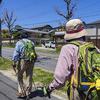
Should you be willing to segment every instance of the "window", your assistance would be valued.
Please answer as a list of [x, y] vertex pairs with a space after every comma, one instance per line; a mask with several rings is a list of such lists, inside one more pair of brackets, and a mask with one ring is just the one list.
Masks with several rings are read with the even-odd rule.
[[96, 25], [90, 25], [89, 28], [96, 28]]

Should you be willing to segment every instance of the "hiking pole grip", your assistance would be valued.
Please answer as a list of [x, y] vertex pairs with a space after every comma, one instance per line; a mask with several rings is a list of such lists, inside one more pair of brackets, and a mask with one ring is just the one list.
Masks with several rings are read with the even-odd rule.
[[50, 100], [51, 100], [50, 92], [51, 94], [51, 92], [48, 85], [47, 86], [45, 85], [43, 89], [44, 93], [44, 95], [47, 95], [49, 99]]

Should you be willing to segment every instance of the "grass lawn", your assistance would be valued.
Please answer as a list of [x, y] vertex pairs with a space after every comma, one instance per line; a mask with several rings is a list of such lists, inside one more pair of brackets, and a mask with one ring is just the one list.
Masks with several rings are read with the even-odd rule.
[[[36, 85], [36, 86], [43, 87], [45, 85], [49, 85], [52, 81], [54, 79], [53, 75], [54, 77], [54, 73], [52, 72], [47, 72], [41, 68], [36, 68], [38, 69], [34, 68], [33, 71], [33, 78]], [[0, 58], [0, 70], [7, 70], [12, 69], [12, 61], [8, 60], [9, 59]], [[67, 91], [67, 87], [65, 84], [65, 87], [61, 88], [58, 90], [52, 91], [55, 93], [66, 98], [67, 96], [66, 95]], [[24, 79], [27, 79], [25, 77], [24, 75]]]
[[11, 45], [5, 46], [7, 45], [2, 45], [2, 47], [6, 47], [15, 48], [15, 45]]

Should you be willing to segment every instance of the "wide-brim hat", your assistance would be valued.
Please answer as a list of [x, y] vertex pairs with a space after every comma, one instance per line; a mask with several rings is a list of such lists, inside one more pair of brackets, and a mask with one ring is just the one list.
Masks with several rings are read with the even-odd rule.
[[64, 37], [65, 40], [70, 40], [79, 38], [87, 35], [88, 34], [86, 30], [84, 28], [83, 22], [79, 19], [73, 19], [69, 21], [66, 23], [66, 33]]

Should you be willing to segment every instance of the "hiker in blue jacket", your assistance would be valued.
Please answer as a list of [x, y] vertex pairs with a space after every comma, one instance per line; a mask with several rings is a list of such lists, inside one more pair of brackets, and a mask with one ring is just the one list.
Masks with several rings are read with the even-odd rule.
[[[13, 62], [13, 70], [16, 71], [18, 78], [18, 92], [17, 96], [18, 98], [23, 97], [26, 95], [26, 100], [29, 100], [32, 87], [32, 79], [34, 64], [34, 62], [28, 63], [30, 62], [25, 62], [24, 58], [23, 60], [24, 50], [24, 43], [23, 42], [19, 40], [16, 44], [12, 60]], [[22, 30], [20, 35], [20, 39], [24, 40], [26, 43], [29, 42], [28, 36], [28, 32], [24, 30]], [[26, 92], [25, 89], [23, 81], [23, 73], [26, 72]], [[17, 72], [16, 69], [16, 62], [18, 61]], [[32, 41], [33, 47], [35, 47], [34, 43]]]

